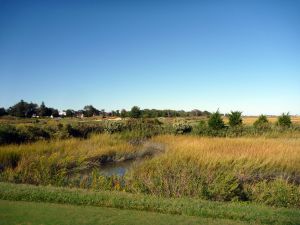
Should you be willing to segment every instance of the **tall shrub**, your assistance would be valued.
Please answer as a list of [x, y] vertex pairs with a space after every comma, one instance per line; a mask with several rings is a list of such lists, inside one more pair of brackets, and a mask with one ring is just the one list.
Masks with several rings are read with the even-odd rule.
[[284, 112], [282, 115], [278, 117], [277, 124], [278, 126], [286, 128], [290, 127], [292, 125], [291, 118], [288, 112], [286, 115]]
[[230, 127], [234, 127], [242, 125], [242, 112], [238, 111], [230, 111], [232, 112], [228, 115], [229, 119], [229, 123]]
[[220, 113], [219, 112], [219, 111], [216, 112], [211, 114], [210, 118], [209, 116], [208, 124], [209, 128], [216, 130], [219, 130], [225, 127], [225, 125]]
[[192, 130], [192, 126], [185, 121], [179, 121], [175, 123], [174, 122], [173, 126], [175, 134], [181, 134], [190, 133]]
[[253, 123], [255, 124], [253, 124], [256, 129], [263, 129], [261, 130], [268, 129], [270, 126], [270, 124], [266, 116], [264, 115], [260, 115], [258, 119]]
[[142, 113], [139, 107], [137, 106], [133, 106], [135, 107], [132, 107], [130, 114], [131, 117], [134, 118], [140, 118], [142, 114]]

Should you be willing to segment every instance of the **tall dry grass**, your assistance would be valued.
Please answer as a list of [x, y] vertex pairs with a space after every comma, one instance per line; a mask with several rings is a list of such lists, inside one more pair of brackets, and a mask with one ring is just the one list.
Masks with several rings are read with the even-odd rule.
[[[156, 156], [141, 163], [136, 164], [124, 178], [106, 178], [93, 174], [85, 179], [71, 185], [83, 187], [109, 190], [110, 189], [118, 190], [122, 189], [132, 192], [139, 192], [168, 197], [176, 197], [189, 196], [221, 201], [248, 200], [267, 203], [271, 205], [300, 207], [300, 138], [218, 138], [172, 135], [162, 135], [154, 137], [148, 142], [160, 146], [164, 146], [165, 150]], [[146, 145], [134, 145], [129, 143], [128, 139], [119, 134], [99, 134], [87, 139], [70, 139], [55, 141], [41, 141], [30, 144], [0, 146], [0, 163], [5, 164], [5, 171], [1, 175], [3, 180], [14, 182], [38, 184], [50, 184], [62, 186], [70, 186], [69, 171], [75, 171], [83, 167], [87, 167], [94, 163], [99, 165], [110, 160], [119, 161], [142, 153]]]
[[[258, 116], [243, 116], [243, 123], [247, 125], [253, 125], [253, 124], [258, 118]], [[291, 116], [291, 120], [293, 124], [295, 124], [299, 125], [300, 123], [300, 116]], [[277, 122], [278, 118], [278, 116], [268, 116], [267, 118], [269, 121], [270, 122], [274, 124]], [[228, 123], [228, 118], [226, 117], [224, 117], [226, 123]]]
[[79, 170], [86, 169], [95, 165], [95, 164], [99, 165], [104, 162], [110, 161], [121, 160], [136, 153], [136, 146], [131, 145], [119, 136], [113, 136], [106, 134], [92, 136], [90, 139], [70, 139], [50, 142], [42, 141], [31, 144], [14, 145], [4, 146], [0, 147], [0, 163], [5, 165], [5, 170], [2, 175], [2, 179], [7, 181], [16, 182], [38, 184], [44, 184], [67, 185], [69, 176]]
[[134, 168], [128, 175], [127, 181], [129, 191], [146, 193], [168, 197], [174, 197], [191, 196], [214, 200], [228, 201], [237, 200], [248, 200], [267, 203], [271, 205], [300, 207], [300, 139], [290, 139], [280, 138], [276, 139], [256, 138], [213, 138], [186, 136], [178, 136], [167, 135], [154, 137], [152, 141], [160, 143], [166, 146], [166, 152], [163, 154], [145, 163]]
[[212, 165], [223, 162], [232, 162], [230, 163], [241, 162], [241, 167], [246, 167], [254, 164], [260, 167], [275, 168], [286, 171], [300, 173], [300, 139], [278, 138], [274, 139], [262, 138], [215, 138], [186, 136], [179, 136], [167, 135], [165, 136], [158, 136], [153, 138], [153, 142], [158, 142], [164, 144], [167, 148], [167, 155], [174, 157], [190, 157], [196, 160], [201, 164]]

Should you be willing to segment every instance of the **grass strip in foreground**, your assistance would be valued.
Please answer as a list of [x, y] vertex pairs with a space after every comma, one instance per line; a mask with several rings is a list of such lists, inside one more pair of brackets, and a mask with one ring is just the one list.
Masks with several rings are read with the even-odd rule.
[[43, 224], [48, 225], [52, 224], [67, 225], [74, 225], [78, 224], [83, 225], [95, 225], [99, 224], [104, 225], [141, 225], [139, 224], [148, 225], [176, 225], [180, 224], [193, 225], [200, 224], [217, 225], [221, 224], [230, 225], [234, 225], [247, 224], [243, 222], [230, 220], [220, 219], [204, 218], [193, 216], [178, 215], [164, 214], [153, 212], [120, 209], [88, 206], [79, 206], [62, 204], [50, 203], [14, 201], [0, 200], [0, 221], [4, 224], [25, 224], [38, 225]]
[[78, 205], [107, 207], [123, 209], [129, 209], [149, 211], [162, 213], [183, 215], [192, 216], [197, 216], [205, 218], [213, 218], [243, 221], [250, 223], [279, 224], [300, 224], [300, 209], [276, 208], [251, 203], [227, 203], [207, 201], [196, 199], [187, 199], [183, 198], [173, 199], [160, 198], [155, 196], [133, 194], [118, 192], [92, 191], [81, 189], [60, 188], [48, 186], [37, 186], [20, 184], [0, 183], [0, 199], [14, 201], [30, 201], [37, 202], [60, 203]]

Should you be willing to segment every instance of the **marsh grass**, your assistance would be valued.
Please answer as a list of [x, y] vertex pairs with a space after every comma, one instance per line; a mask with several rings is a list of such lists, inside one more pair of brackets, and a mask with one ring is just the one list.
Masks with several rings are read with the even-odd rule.
[[[300, 207], [300, 191], [299, 187], [300, 179], [300, 139], [294, 138], [218, 138], [198, 137], [191, 135], [160, 135], [147, 139], [136, 139], [140, 135], [136, 131], [113, 134], [103, 134], [93, 135], [88, 139], [77, 139], [73, 138], [64, 140], [40, 141], [29, 144], [0, 146], [0, 163], [4, 165], [4, 170], [1, 174], [1, 180], [11, 182], [89, 188], [99, 190], [115, 190], [151, 194], [164, 197], [193, 197], [221, 201], [254, 201], [274, 205], [289, 207]], [[108, 162], [115, 162], [139, 157], [151, 154], [159, 149], [160, 154], [141, 163], [134, 165], [124, 177], [113, 176], [106, 177], [94, 171], [87, 175], [74, 177], [74, 175], [82, 170]]]
[[112, 161], [125, 159], [125, 157], [131, 154], [136, 154], [137, 148], [139, 146], [133, 146], [119, 136], [113, 136], [106, 134], [96, 135], [87, 140], [75, 139], [71, 139], [56, 141], [42, 141], [30, 144], [1, 146], [0, 149], [0, 162], [6, 167], [5, 172], [1, 175], [6, 179], [17, 182], [34, 183], [34, 184], [61, 183], [73, 169], [80, 168], [86, 168], [95, 164], [99, 165], [108, 161]]
[[[166, 154], [174, 155], [172, 157], [180, 157], [184, 156], [196, 159], [200, 164], [215, 165], [216, 163], [229, 162], [232, 164], [242, 162], [241, 166], [250, 168], [254, 164], [260, 164], [259, 168], [277, 168], [281, 170], [292, 172], [300, 172], [300, 140], [291, 138], [267, 139], [269, 138], [210, 138], [202, 137], [202, 138], [190, 136], [180, 136], [166, 135], [162, 136], [154, 137], [153, 141], [160, 143], [165, 144], [167, 148]], [[250, 165], [245, 164], [246, 160]]]
[[128, 186], [128, 191], [147, 193], [167, 197], [173, 197], [192, 196], [206, 199], [222, 201], [233, 201], [240, 200], [245, 201], [249, 200], [263, 202], [272, 205], [289, 206], [300, 207], [300, 190], [299, 186], [300, 178], [300, 139], [234, 138], [202, 138], [190, 136], [177, 136], [167, 135], [155, 137], [152, 141], [164, 144], [166, 147], [166, 153], [157, 157], [138, 166], [129, 173], [127, 178]]

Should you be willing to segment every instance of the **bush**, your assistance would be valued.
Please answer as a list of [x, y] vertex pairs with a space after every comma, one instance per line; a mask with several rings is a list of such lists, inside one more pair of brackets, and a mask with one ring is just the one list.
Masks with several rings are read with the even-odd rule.
[[21, 134], [14, 126], [8, 125], [3, 125], [1, 126], [0, 127], [0, 145], [4, 144], [21, 143], [25, 141], [26, 139], [26, 137]]
[[283, 113], [282, 115], [278, 117], [277, 125], [281, 127], [286, 128], [290, 127], [292, 125], [291, 118], [289, 114], [290, 113], [285, 114]]
[[28, 142], [30, 142], [40, 140], [45, 140], [50, 139], [50, 134], [43, 129], [43, 128], [36, 126], [20, 126], [22, 127], [18, 127], [18, 129], [21, 134], [26, 140]]
[[3, 108], [0, 108], [0, 117], [6, 115], [7, 115], [7, 113], [5, 109], [6, 108], [1, 107]]
[[72, 125], [68, 124], [65, 129], [66, 129], [69, 135], [69, 136], [73, 137], [86, 138], [92, 133], [102, 133], [104, 130], [104, 128], [102, 124], [97, 125], [93, 124], [84, 124]]
[[232, 112], [228, 115], [229, 120], [229, 124], [232, 128], [233, 127], [242, 125], [242, 116], [241, 118], [242, 112], [236, 111], [230, 111]]
[[224, 128], [225, 126], [224, 122], [219, 111], [216, 112], [211, 114], [210, 118], [209, 116], [208, 124], [209, 128], [213, 129], [214, 130], [219, 130]]
[[234, 173], [230, 167], [217, 165], [218, 166], [209, 168], [200, 164], [195, 160], [188, 157], [175, 157], [166, 155], [146, 162], [133, 168], [126, 178], [126, 187], [128, 191], [139, 193], [153, 194], [154, 195], [168, 197], [197, 197], [205, 199], [224, 201], [239, 200], [246, 200], [246, 196], [242, 184], [239, 179]]
[[181, 122], [177, 122], [173, 124], [173, 127], [175, 134], [181, 134], [190, 133], [192, 130], [192, 126], [187, 123], [188, 122], [182, 121]]
[[117, 132], [121, 132], [124, 128], [125, 127], [123, 123], [122, 122], [112, 121], [106, 121], [105, 124], [104, 130], [108, 133], [112, 134], [113, 133]]
[[193, 132], [194, 134], [203, 136], [208, 135], [208, 127], [206, 121], [202, 120], [193, 128]]
[[263, 181], [251, 187], [251, 200], [261, 203], [262, 203], [274, 206], [285, 207], [300, 207], [300, 187], [290, 183], [282, 179], [275, 179], [277, 180], [269, 181]]
[[242, 200], [246, 200], [246, 194], [245, 194], [241, 183], [237, 177], [231, 172], [228, 170], [222, 171], [216, 170], [214, 176], [213, 174], [214, 177], [211, 182], [207, 183], [208, 187], [207, 188], [207, 194], [209, 199], [221, 201]]
[[[205, 121], [200, 121], [194, 128], [193, 130], [194, 134], [202, 136], [219, 137], [224, 137], [228, 136], [229, 132], [228, 131], [230, 130], [226, 129], [215, 129], [211, 127], [209, 127], [207, 122]], [[225, 126], [224, 124], [224, 128], [226, 128]], [[231, 136], [230, 134], [229, 136]]]
[[[21, 154], [19, 152], [15, 151], [1, 151], [0, 154], [0, 164], [3, 170], [7, 168], [14, 168], [16, 167], [18, 163], [21, 158]], [[2, 172], [1, 169], [0, 172]]]
[[129, 133], [130, 135], [129, 136], [133, 135], [136, 138], [149, 138], [155, 135], [161, 134], [164, 129], [161, 125], [161, 124], [158, 120], [146, 119], [134, 120], [136, 119], [129, 119], [131, 120], [127, 120], [124, 125], [124, 131], [122, 135], [127, 136]]
[[270, 124], [266, 116], [264, 115], [260, 115], [258, 119], [253, 123], [255, 124], [253, 124], [255, 128], [261, 130], [265, 130], [270, 128]]
[[160, 157], [149, 161], [145, 161], [145, 163], [138, 165], [132, 169], [130, 174], [127, 174], [126, 181], [126, 190], [131, 192], [138, 193], [143, 193], [150, 194], [158, 196], [171, 197], [180, 197], [184, 196], [197, 197], [203, 197], [203, 183], [201, 179], [199, 166], [194, 161], [183, 158], [179, 158], [173, 159], [176, 161], [171, 161], [166, 157]]
[[131, 118], [140, 118], [142, 114], [142, 113], [139, 107], [135, 106], [133, 107], [132, 108], [130, 114]]

